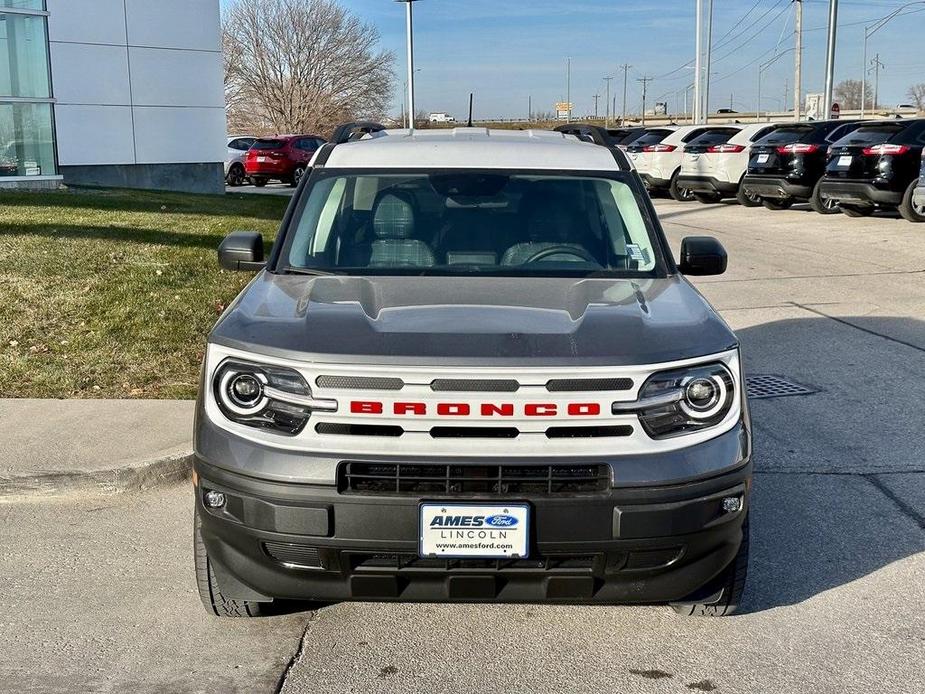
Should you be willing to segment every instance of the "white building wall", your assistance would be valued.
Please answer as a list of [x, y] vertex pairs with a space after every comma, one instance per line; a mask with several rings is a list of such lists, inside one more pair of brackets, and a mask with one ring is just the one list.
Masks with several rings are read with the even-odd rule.
[[222, 163], [226, 147], [219, 0], [47, 0], [49, 37], [59, 160], [59, 166], [181, 164]]

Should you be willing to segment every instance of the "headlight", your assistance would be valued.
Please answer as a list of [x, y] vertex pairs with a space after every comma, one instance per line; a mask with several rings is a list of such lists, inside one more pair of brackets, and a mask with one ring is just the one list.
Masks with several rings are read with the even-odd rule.
[[734, 381], [730, 372], [724, 365], [718, 363], [655, 373], [643, 385], [636, 403], [614, 403], [613, 413], [635, 412], [648, 435], [657, 439], [667, 438], [718, 425], [726, 416], [732, 407], [736, 396]]
[[308, 421], [313, 410], [334, 411], [337, 406], [336, 401], [314, 400], [308, 385], [299, 373], [292, 369], [280, 367], [254, 364], [236, 360], [227, 360], [220, 365], [213, 378], [213, 389], [216, 402], [224, 416], [235, 422], [249, 426], [270, 429], [284, 434], [295, 435], [302, 431]]

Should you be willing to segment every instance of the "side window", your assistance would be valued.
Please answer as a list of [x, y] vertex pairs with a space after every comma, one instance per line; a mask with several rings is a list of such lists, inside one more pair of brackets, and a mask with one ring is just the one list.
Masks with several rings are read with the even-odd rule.
[[241, 149], [240, 144], [241, 140], [237, 139], [233, 140], [228, 143], [228, 148], [237, 150]]

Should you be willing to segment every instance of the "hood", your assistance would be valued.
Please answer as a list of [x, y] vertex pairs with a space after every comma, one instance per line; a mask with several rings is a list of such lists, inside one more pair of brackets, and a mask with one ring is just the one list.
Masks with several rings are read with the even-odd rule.
[[718, 353], [736, 345], [736, 337], [697, 291], [681, 276], [641, 280], [485, 277], [360, 277], [275, 275], [263, 272], [250, 284], [221, 318], [210, 338], [214, 343], [272, 356], [310, 361], [368, 363], [461, 364], [576, 365], [576, 360], [588, 365], [628, 365], [664, 362]]

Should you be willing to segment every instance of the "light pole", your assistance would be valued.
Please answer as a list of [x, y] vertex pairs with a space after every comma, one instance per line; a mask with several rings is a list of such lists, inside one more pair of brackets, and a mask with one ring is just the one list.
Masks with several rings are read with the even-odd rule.
[[[907, 3], [897, 8], [892, 12], [874, 23], [865, 27], [863, 46], [862, 79], [861, 102], [861, 118], [865, 116], [866, 105], [867, 67], [868, 62], [867, 57], [868, 40], [871, 36], [882, 28], [891, 20], [902, 13], [902, 11], [911, 6], [921, 4], [925, 4], [925, 0], [915, 0], [917, 1]], [[873, 107], [876, 109], [876, 102]]]
[[[625, 125], [626, 120], [627, 92], [627, 85], [628, 71], [632, 66], [628, 64], [624, 64], [619, 67], [624, 70], [623, 93], [621, 125], [621, 126]], [[616, 113], [615, 108], [614, 109], [614, 118]]]
[[605, 102], [606, 110], [605, 127], [609, 127], [610, 123], [611, 110], [611, 99], [610, 92], [611, 82], [613, 78], [609, 76], [602, 79], [606, 82], [607, 87], [606, 94], [606, 104]]
[[702, 97], [702, 37], [703, 33], [702, 28], [703, 0], [695, 0], [696, 13], [695, 58], [695, 68], [693, 118], [695, 123], [701, 123]]
[[803, 43], [803, 0], [794, 0], [795, 8], [795, 51], [794, 84], [794, 118], [797, 122], [801, 120], [802, 92], [802, 65]]
[[414, 66], [413, 31], [413, 2], [419, 0], [395, 0], [406, 4], [407, 61], [408, 65], [407, 92], [409, 108], [409, 113], [408, 117], [409, 129], [413, 132], [414, 126], [415, 103], [414, 100], [414, 75], [415, 71]]
[[825, 119], [831, 118], [832, 112], [834, 85], [834, 75], [836, 44], [837, 26], [838, 0], [829, 0], [829, 14], [827, 38], [826, 63], [825, 88], [824, 93]]
[[570, 123], [572, 119], [572, 107], [570, 95], [571, 91], [571, 57], [567, 57], [567, 94], [566, 98], [567, 116], [567, 123]]
[[[405, 128], [409, 128], [409, 120], [408, 115], [405, 110], [406, 102], [408, 94], [408, 80], [407, 78], [403, 81], [402, 100], [402, 120]], [[413, 73], [421, 72], [421, 68], [416, 68]], [[413, 120], [413, 111], [411, 114], [411, 120]]]
[[705, 118], [705, 122], [709, 122], [709, 112], [711, 71], [712, 55], [712, 40], [713, 18], [713, 0], [708, 0], [708, 13], [707, 28], [706, 51], [704, 81], [704, 96], [703, 113]]

